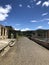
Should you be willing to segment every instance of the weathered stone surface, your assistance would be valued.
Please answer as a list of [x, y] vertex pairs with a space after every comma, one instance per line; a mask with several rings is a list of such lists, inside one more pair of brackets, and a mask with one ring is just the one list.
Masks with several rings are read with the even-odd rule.
[[[13, 46], [15, 44], [15, 39], [4, 39], [4, 40], [0, 40], [0, 51], [10, 45]], [[12, 42], [12, 45], [11, 42]], [[13, 42], [12, 41], [13, 41]]]
[[1, 25], [0, 26], [0, 39], [4, 39], [8, 38], [8, 34], [7, 36], [8, 33], [8, 30], [5, 26]]

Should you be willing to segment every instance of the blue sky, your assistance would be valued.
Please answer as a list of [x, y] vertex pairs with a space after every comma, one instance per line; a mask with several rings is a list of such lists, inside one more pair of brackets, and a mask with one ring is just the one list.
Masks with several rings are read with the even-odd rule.
[[11, 26], [10, 25], [15, 29], [18, 30], [23, 30], [21, 31], [27, 30], [31, 30], [42, 29], [40, 28], [45, 29], [49, 29], [49, 0], [3, 0], [5, 1], [1, 0], [0, 1], [0, 24], [5, 25]]

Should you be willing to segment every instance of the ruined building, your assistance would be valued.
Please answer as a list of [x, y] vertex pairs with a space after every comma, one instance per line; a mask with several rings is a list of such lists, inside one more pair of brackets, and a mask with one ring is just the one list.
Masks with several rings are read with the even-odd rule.
[[12, 38], [16, 38], [16, 31], [10, 26], [6, 26], [0, 25], [0, 39], [5, 39]]
[[0, 39], [3, 39], [8, 38], [8, 32], [7, 28], [2, 25], [0, 25]]

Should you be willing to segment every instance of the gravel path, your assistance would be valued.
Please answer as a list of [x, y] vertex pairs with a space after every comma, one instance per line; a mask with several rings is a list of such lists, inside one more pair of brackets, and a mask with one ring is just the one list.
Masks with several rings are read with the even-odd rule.
[[23, 38], [20, 38], [18, 42], [16, 42], [16, 44], [12, 47], [11, 48], [2, 58], [0, 55], [0, 65], [49, 65], [49, 50], [48, 50], [45, 48], [32, 41], [25, 37], [21, 37]]

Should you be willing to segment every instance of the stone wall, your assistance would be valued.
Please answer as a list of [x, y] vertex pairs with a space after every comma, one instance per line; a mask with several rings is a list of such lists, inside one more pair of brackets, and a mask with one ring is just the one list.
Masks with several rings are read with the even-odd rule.
[[1, 25], [0, 26], [0, 39], [4, 39], [8, 38], [8, 30], [5, 26]]

